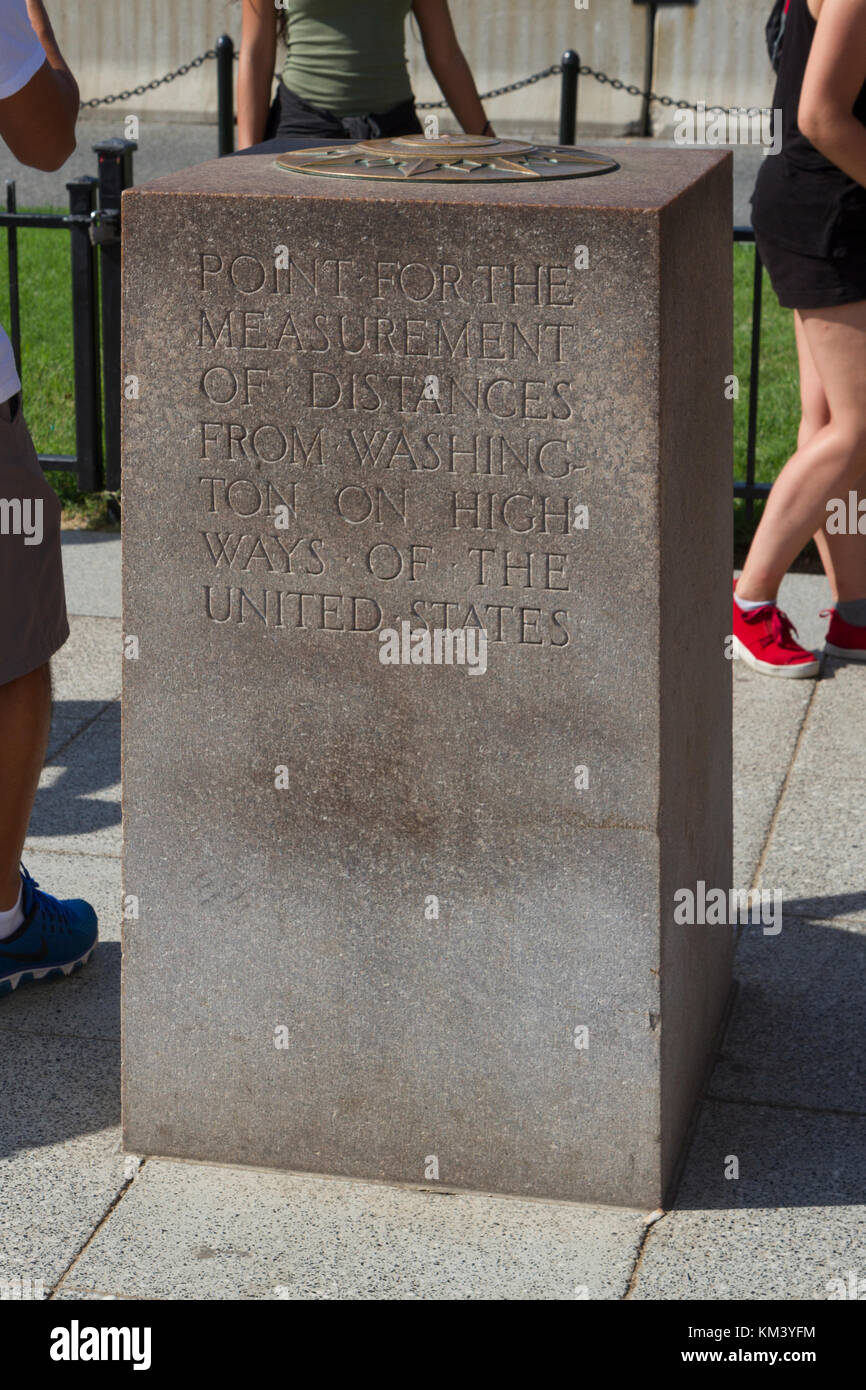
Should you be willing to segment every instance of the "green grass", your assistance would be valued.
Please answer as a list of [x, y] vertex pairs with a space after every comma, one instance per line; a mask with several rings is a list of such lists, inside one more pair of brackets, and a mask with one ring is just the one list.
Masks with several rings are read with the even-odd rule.
[[[70, 239], [66, 230], [25, 228], [18, 231], [18, 247], [22, 372], [27, 420], [37, 451], [41, 454], [76, 454], [75, 432]], [[65, 524], [101, 528], [114, 525], [109, 493], [81, 494], [73, 472], [52, 470], [46, 475], [63, 503]], [[4, 227], [0, 263], [0, 321], [9, 330], [8, 246]], [[20, 210], [44, 213], [65, 211], [55, 207], [35, 207]]]
[[[71, 296], [68, 234], [57, 230], [22, 229], [18, 234], [21, 307], [23, 372], [28, 422], [39, 453], [71, 453], [75, 452]], [[756, 476], [758, 481], [772, 482], [794, 448], [799, 416], [797, 365], [792, 313], [779, 307], [765, 272]], [[734, 370], [740, 381], [740, 395], [735, 407], [734, 477], [745, 478], [750, 362], [751, 308], [754, 251], [751, 245], [734, 245]], [[99, 525], [106, 515], [106, 495], [82, 496], [71, 473], [50, 473], [50, 477], [63, 502], [66, 519], [74, 524]], [[8, 276], [6, 272], [6, 237], [2, 234], [2, 261], [0, 265], [0, 321], [8, 325]], [[746, 539], [742, 504], [737, 509], [737, 541]], [[54, 211], [58, 209], [40, 208], [29, 211]]]
[[[797, 358], [792, 311], [780, 308], [765, 270], [763, 274], [761, 352], [759, 368], [759, 401], [757, 422], [756, 481], [772, 483], [794, 449], [799, 421], [799, 392]], [[754, 247], [737, 243], [734, 247], [734, 370], [739, 379], [740, 393], [735, 409], [734, 477], [745, 480], [750, 374], [752, 292], [754, 273]]]
[[[764, 269], [762, 285], [762, 322], [756, 445], [755, 478], [757, 482], [772, 483], [796, 447], [800, 414], [799, 379], [793, 312], [780, 307]], [[734, 478], [744, 481], [746, 473], [751, 352], [752, 299], [754, 276], [754, 247], [749, 244], [734, 244], [734, 370], [739, 379], [740, 393], [735, 406], [734, 427]], [[756, 499], [752, 521], [747, 518], [745, 501], [736, 498], [734, 507], [735, 563], [742, 564], [765, 503]], [[811, 540], [796, 562], [795, 568], [813, 571], [822, 569], [815, 544]]]
[[[63, 230], [26, 228], [18, 232], [18, 247], [22, 352], [22, 378], [25, 389], [28, 422], [38, 453], [75, 453], [71, 283], [69, 233]], [[9, 327], [9, 305], [6, 236], [3, 228], [3, 258], [0, 288], [0, 322]], [[41, 207], [26, 209], [31, 212], [59, 212], [63, 209]]]

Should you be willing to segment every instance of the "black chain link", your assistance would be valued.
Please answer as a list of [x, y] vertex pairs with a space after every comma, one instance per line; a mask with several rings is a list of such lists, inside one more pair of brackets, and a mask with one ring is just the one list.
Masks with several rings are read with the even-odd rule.
[[[526, 78], [479, 95], [482, 101], [487, 100], [520, 90], [547, 78], [562, 72], [562, 67], [559, 63]], [[443, 101], [416, 103], [417, 109], [433, 109], [446, 107], [449, 103]]]
[[[92, 108], [130, 99], [147, 93], [171, 82], [202, 66], [206, 61], [217, 59], [216, 49], [211, 49], [172, 72], [128, 91], [86, 101], [81, 104], [83, 108]], [[578, 69], [579, 75], [589, 77], [604, 85], [609, 85], [615, 90], [656, 103], [664, 107], [697, 110], [698, 104], [643, 90], [635, 84], [627, 84], [583, 63]], [[480, 100], [485, 101], [524, 89], [552, 76], [560, 75], [563, 70], [562, 64], [555, 64], [528, 77], [480, 94]], [[418, 110], [444, 109], [449, 104], [444, 100], [434, 102], [416, 103]], [[712, 106], [704, 109], [715, 112], [743, 109]], [[748, 114], [757, 114], [761, 108], [748, 108]], [[235, 60], [240, 56], [235, 52]]]
[[[626, 84], [619, 79], [613, 78], [602, 72], [593, 69], [584, 63], [578, 70], [581, 75], [592, 77], [600, 83], [610, 85], [614, 90], [623, 91], [630, 95], [655, 102], [665, 107], [674, 107], [678, 109], [697, 110], [699, 104], [677, 99], [664, 95], [659, 95], [651, 91], [645, 91], [633, 84]], [[704, 106], [705, 110], [715, 112], [739, 111], [746, 108], [718, 106]], [[762, 108], [747, 108], [747, 114], [758, 114]], [[562, 73], [562, 64], [551, 70]]]
[[149, 91], [154, 90], [175, 80], [200, 67], [207, 61], [216, 58], [217, 54], [215, 49], [211, 49], [175, 70], [158, 79], [153, 80], [136, 88], [116, 94], [89, 100], [81, 103], [82, 108], [90, 108], [112, 104], [119, 101], [127, 101], [131, 98], [143, 95]]
[[[630, 95], [643, 98], [666, 107], [697, 110], [698, 104], [648, 92], [633, 84], [627, 84], [600, 71], [595, 70], [587, 64], [581, 64], [578, 69], [580, 75], [593, 78], [601, 84], [607, 84], [617, 91], [624, 91]], [[482, 101], [520, 90], [551, 76], [560, 75], [563, 71], [562, 64], [555, 64], [529, 77], [479, 95]], [[443, 101], [416, 103], [418, 109], [434, 109], [447, 107], [447, 102]], [[705, 110], [715, 112], [739, 111], [743, 108], [729, 108], [722, 106], [705, 106]], [[757, 114], [762, 108], [748, 108], [748, 114]]]

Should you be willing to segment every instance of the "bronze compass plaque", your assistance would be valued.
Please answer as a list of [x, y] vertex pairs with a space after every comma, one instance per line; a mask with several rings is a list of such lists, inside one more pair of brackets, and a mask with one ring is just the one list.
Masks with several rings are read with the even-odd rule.
[[417, 133], [401, 137], [366, 140], [350, 144], [314, 147], [282, 154], [275, 159], [276, 166], [289, 172], [323, 176], [415, 182], [520, 182], [587, 177], [617, 171], [617, 161], [570, 146], [542, 145], [514, 139], [448, 134], [431, 139]]

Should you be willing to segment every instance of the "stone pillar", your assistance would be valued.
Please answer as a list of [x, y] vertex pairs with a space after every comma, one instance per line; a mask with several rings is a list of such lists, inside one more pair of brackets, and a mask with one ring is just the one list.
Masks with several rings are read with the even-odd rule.
[[729, 154], [623, 147], [615, 174], [539, 185], [409, 185], [287, 175], [263, 155], [211, 162], [124, 194], [124, 809], [126, 914], [124, 950], [124, 1125], [131, 1150], [423, 1185], [653, 1207], [669, 1192], [728, 998], [732, 929], [675, 921], [676, 891], [731, 884], [731, 676], [724, 643], [730, 627], [732, 441], [731, 162]]

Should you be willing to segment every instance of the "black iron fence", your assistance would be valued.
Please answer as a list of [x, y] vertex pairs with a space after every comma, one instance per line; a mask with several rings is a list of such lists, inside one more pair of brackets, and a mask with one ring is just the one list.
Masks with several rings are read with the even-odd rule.
[[[756, 244], [754, 258], [746, 462], [746, 480], [734, 480], [734, 496], [745, 500], [746, 523], [753, 521], [755, 499], [766, 498], [771, 485], [755, 481], [759, 390], [759, 377], [762, 313], [763, 266]], [[581, 74], [589, 75], [614, 87], [645, 99], [647, 112], [651, 101], [657, 101], [666, 106], [680, 108], [691, 108], [691, 103], [657, 95], [609, 78], [583, 65], [577, 52], [568, 49], [563, 55], [561, 63], [556, 69], [561, 75], [560, 115], [558, 139], [561, 144], [575, 144], [577, 131], [578, 82]], [[750, 226], [734, 226], [733, 243], [755, 243], [754, 231]]]
[[[98, 157], [98, 176], [82, 176], [67, 183], [69, 210], [66, 214], [18, 213], [14, 180], [6, 180], [6, 209], [0, 212], [0, 225], [7, 229], [10, 337], [20, 375], [21, 343], [18, 244], [18, 230], [33, 227], [66, 230], [70, 235], [76, 454], [40, 454], [44, 468], [73, 471], [83, 492], [120, 487], [120, 420], [122, 385], [120, 325], [121, 194], [133, 181], [132, 157], [138, 143], [114, 137], [91, 146]], [[582, 64], [578, 52], [567, 50], [560, 64], [482, 96], [486, 99], [558, 74], [561, 84], [558, 140], [562, 144], [576, 143], [579, 75], [587, 75], [633, 94], [679, 108], [693, 105], [632, 87]], [[209, 59], [216, 59], [218, 108], [217, 130], [219, 156], [234, 152], [233, 65], [236, 55], [231, 37], [222, 35], [214, 49], [160, 79], [129, 91], [83, 103], [89, 107], [129, 100], [182, 75]], [[769, 485], [755, 482], [762, 312], [762, 263], [755, 246], [745, 481], [734, 481], [734, 496], [745, 499], [747, 519], [752, 520], [755, 499], [767, 496]], [[738, 226], [733, 231], [734, 243], [755, 242], [752, 227]], [[446, 102], [430, 102], [423, 107], [442, 107]]]
[[[6, 227], [9, 295], [9, 332], [19, 376], [22, 371], [18, 236], [23, 228], [53, 229], [69, 233], [73, 316], [73, 358], [76, 454], [40, 454], [43, 468], [73, 471], [82, 490], [115, 489], [120, 486], [120, 413], [121, 389], [120, 326], [120, 202], [123, 189], [132, 183], [132, 154], [137, 146], [134, 141], [112, 138], [93, 145], [98, 158], [98, 175], [77, 177], [66, 184], [70, 211], [56, 214], [22, 213], [17, 210], [15, 181], [6, 180], [6, 209], [0, 212], [0, 226]], [[22, 377], [22, 393], [26, 399], [27, 381]]]
[[[755, 475], [759, 394], [759, 381], [762, 311], [763, 265], [758, 248], [755, 244], [752, 298], [752, 321], [750, 343], [750, 360], [746, 468], [746, 481], [734, 481], [734, 496], [745, 499], [746, 520], [750, 523], [753, 519], [755, 498], [763, 499], [769, 494], [770, 484], [755, 482]], [[755, 243], [754, 230], [749, 226], [735, 226], [734, 231], [734, 243]]]

